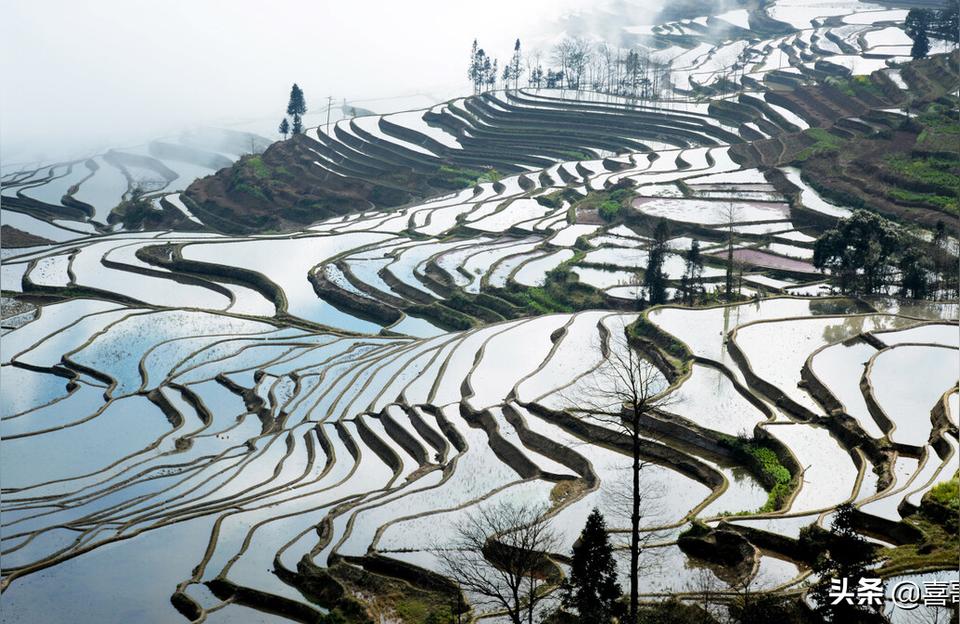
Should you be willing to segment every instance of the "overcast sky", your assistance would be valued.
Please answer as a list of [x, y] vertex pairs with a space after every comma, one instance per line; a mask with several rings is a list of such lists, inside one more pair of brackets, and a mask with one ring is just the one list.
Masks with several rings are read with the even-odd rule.
[[319, 110], [328, 95], [353, 100], [425, 92], [447, 97], [467, 90], [465, 66], [472, 37], [501, 60], [509, 55], [515, 37], [521, 37], [527, 50], [546, 45], [564, 30], [556, 19], [564, 13], [596, 10], [596, 0], [487, 0], [471, 3], [447, 0], [301, 1], [224, 0], [4, 0], [0, 5], [0, 63], [4, 84], [0, 92], [0, 125], [3, 154], [9, 159], [56, 158], [71, 150], [101, 148], [141, 142], [196, 124], [213, 124], [257, 116], [281, 116], [292, 81], [304, 87], [311, 110]]

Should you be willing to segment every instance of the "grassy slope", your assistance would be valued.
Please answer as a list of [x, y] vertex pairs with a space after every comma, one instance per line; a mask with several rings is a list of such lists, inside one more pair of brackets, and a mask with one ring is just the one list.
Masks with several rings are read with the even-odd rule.
[[805, 177], [824, 194], [853, 207], [873, 208], [888, 216], [901, 219], [913, 217], [928, 225], [960, 215], [957, 198], [960, 194], [960, 159], [955, 148], [960, 142], [960, 123], [946, 103], [927, 104], [917, 117], [872, 135], [843, 138], [819, 128], [807, 130], [805, 134], [814, 142], [795, 155], [795, 163], [799, 165]]

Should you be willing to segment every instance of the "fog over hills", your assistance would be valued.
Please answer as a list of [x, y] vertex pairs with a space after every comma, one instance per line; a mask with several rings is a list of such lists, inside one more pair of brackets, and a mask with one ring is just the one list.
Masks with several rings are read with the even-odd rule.
[[232, 125], [267, 116], [264, 132], [273, 129], [282, 114], [290, 84], [296, 81], [304, 88], [312, 113], [325, 109], [327, 95], [383, 113], [401, 106], [382, 99], [425, 93], [421, 106], [468, 91], [465, 69], [471, 40], [476, 36], [492, 56], [508, 58], [515, 37], [523, 38], [525, 49], [546, 48], [565, 32], [591, 32], [598, 37], [629, 22], [644, 23], [655, 11], [656, 3], [594, 2], [575, 0], [516, 2], [493, 0], [467, 12], [460, 4], [439, 1], [342, 3], [326, 2], [205, 2], [107, 1], [93, 3], [11, 0], [0, 7], [0, 63], [7, 87], [0, 96], [5, 161], [45, 161], [84, 156], [97, 150], [142, 142], [197, 124]]

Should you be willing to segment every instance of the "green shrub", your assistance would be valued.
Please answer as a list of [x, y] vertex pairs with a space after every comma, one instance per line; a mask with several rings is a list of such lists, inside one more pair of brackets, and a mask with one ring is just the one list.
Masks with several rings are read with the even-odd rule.
[[271, 177], [271, 173], [270, 169], [263, 161], [262, 156], [257, 155], [241, 160], [242, 167], [248, 171], [252, 175], [257, 178], [264, 179]]
[[690, 527], [681, 532], [678, 536], [681, 538], [686, 537], [702, 537], [711, 533], [712, 529], [699, 519], [695, 519], [691, 523]]
[[789, 498], [792, 492], [792, 474], [781, 462], [775, 451], [764, 441], [742, 435], [738, 437], [724, 436], [717, 440], [721, 445], [731, 449], [735, 457], [749, 469], [768, 490], [768, 498], [765, 504], [758, 511], [764, 514], [781, 508]]
[[927, 496], [930, 500], [947, 508], [957, 513], [960, 512], [960, 478], [955, 474], [953, 478], [948, 481], [940, 483], [935, 486], [928, 492]]
[[430, 185], [438, 188], [449, 189], [457, 189], [474, 186], [480, 178], [484, 175], [481, 171], [448, 165], [441, 165], [434, 174], [429, 177], [427, 181]]
[[679, 341], [671, 335], [661, 330], [642, 314], [635, 322], [628, 327], [628, 331], [632, 337], [643, 337], [648, 339], [655, 343], [659, 348], [666, 352], [671, 356], [685, 363], [690, 360], [692, 356], [682, 342]]
[[578, 250], [584, 251], [588, 251], [592, 249], [592, 245], [588, 241], [588, 239], [584, 236], [579, 236], [576, 240], [574, 244], [574, 248]]
[[620, 203], [612, 200], [608, 200], [601, 203], [598, 210], [601, 218], [608, 222], [615, 220], [620, 213], [621, 205]]
[[243, 182], [233, 186], [232, 190], [237, 193], [244, 194], [265, 201], [269, 201], [267, 195], [262, 188]]

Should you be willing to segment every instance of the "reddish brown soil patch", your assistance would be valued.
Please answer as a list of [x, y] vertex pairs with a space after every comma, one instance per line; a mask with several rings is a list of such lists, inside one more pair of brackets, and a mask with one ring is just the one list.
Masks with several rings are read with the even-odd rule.
[[[812, 274], [818, 273], [815, 267], [807, 262], [783, 257], [751, 249], [738, 249], [733, 251], [733, 261], [762, 268]], [[711, 255], [718, 258], [726, 259], [726, 252]]]

